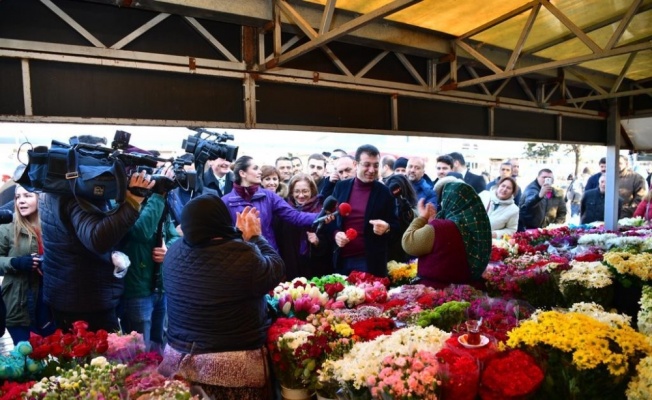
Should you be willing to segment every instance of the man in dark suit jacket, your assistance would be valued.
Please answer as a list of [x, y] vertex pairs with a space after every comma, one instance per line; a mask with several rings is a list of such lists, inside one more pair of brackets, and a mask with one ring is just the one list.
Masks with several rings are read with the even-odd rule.
[[[209, 166], [210, 168], [205, 171], [203, 178], [204, 189], [206, 188], [214, 190], [218, 196], [222, 197], [232, 191], [234, 178], [233, 173], [230, 169], [230, 162], [222, 158], [218, 158], [209, 162]], [[207, 191], [203, 192], [207, 194]]]
[[466, 166], [465, 160], [462, 154], [458, 152], [453, 152], [448, 155], [453, 159], [454, 163], [453, 171], [459, 173], [463, 176], [464, 182], [468, 184], [473, 187], [477, 194], [485, 190], [487, 184], [483, 177], [475, 174], [469, 171]]
[[[326, 225], [327, 232], [334, 238], [336, 249], [334, 256], [335, 271], [347, 275], [354, 270], [368, 272], [378, 276], [387, 276], [388, 251], [390, 240], [399, 240], [394, 236], [399, 230], [398, 218], [395, 213], [395, 200], [387, 187], [378, 180], [378, 173], [380, 166], [380, 153], [374, 145], [362, 145], [356, 150], [355, 159], [356, 176], [352, 179], [341, 180], [336, 184], [333, 195], [339, 203], [348, 202], [352, 208], [349, 215], [345, 217], [338, 215], [334, 222]], [[348, 229], [355, 230], [358, 234], [355, 238], [345, 235]]]

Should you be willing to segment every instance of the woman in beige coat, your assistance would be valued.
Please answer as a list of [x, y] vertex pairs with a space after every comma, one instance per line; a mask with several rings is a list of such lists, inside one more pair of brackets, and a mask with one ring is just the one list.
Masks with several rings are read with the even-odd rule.
[[514, 179], [510, 177], [504, 177], [494, 186], [488, 191], [481, 192], [479, 196], [488, 215], [491, 224], [492, 238], [500, 239], [505, 235], [513, 235], [516, 231], [518, 227], [519, 208], [514, 202], [514, 194], [518, 191], [518, 187]]

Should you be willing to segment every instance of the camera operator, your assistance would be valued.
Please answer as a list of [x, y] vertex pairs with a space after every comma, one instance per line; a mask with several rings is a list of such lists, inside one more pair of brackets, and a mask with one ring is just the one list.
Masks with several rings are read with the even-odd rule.
[[[144, 171], [130, 177], [124, 203], [119, 206], [115, 212], [105, 214], [89, 212], [71, 195], [61, 195], [45, 193], [39, 198], [39, 208], [41, 212], [42, 234], [45, 250], [43, 262], [44, 286], [44, 301], [51, 306], [57, 327], [66, 330], [70, 329], [73, 322], [80, 320], [88, 322], [90, 330], [104, 329], [110, 332], [120, 331], [116, 309], [124, 288], [124, 281], [114, 275], [114, 265], [111, 252], [137, 221], [144, 197], [137, 195], [137, 188], [150, 190], [155, 184]], [[96, 206], [108, 209], [109, 202], [93, 202]]]
[[142, 334], [146, 345], [146, 351], [155, 351], [162, 354], [164, 342], [163, 337], [164, 320], [166, 313], [166, 299], [163, 292], [160, 266], [167, 251], [168, 246], [179, 238], [171, 219], [166, 200], [169, 190], [173, 188], [174, 167], [170, 165], [163, 168], [157, 182], [152, 189], [152, 193], [142, 204], [139, 218], [123, 239], [119, 247], [129, 258], [132, 264], [125, 277], [125, 290], [122, 297], [119, 315], [121, 327], [124, 332], [130, 332], [135, 331]]

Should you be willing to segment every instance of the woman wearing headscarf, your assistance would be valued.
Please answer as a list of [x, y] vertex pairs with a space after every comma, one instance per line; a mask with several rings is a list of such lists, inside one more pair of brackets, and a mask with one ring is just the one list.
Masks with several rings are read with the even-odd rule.
[[283, 262], [276, 252], [261, 235], [260, 216], [255, 208], [245, 207], [238, 215], [235, 228], [229, 211], [218, 195], [203, 195], [190, 201], [183, 210], [181, 225], [183, 239], [174, 243], [167, 252], [163, 265], [163, 281], [168, 303], [168, 344], [164, 352], [164, 359], [159, 369], [166, 376], [179, 375], [203, 388], [212, 399], [270, 399], [269, 371], [265, 347], [266, 333], [271, 323], [264, 295], [279, 283], [285, 271]]
[[402, 244], [405, 251], [418, 257], [418, 273], [419, 283], [436, 288], [442, 288], [452, 284], [469, 284], [482, 289], [481, 276], [487, 266], [491, 250], [491, 233], [490, 222], [479, 198], [472, 187], [454, 177], [440, 178], [435, 187], [437, 198], [441, 200], [441, 208], [438, 213], [433, 205], [420, 200], [417, 206], [418, 215], [403, 235]]
[[511, 177], [503, 177], [493, 186], [488, 190], [481, 192], [479, 196], [491, 222], [492, 238], [500, 239], [505, 235], [512, 235], [518, 230], [519, 208], [514, 201], [514, 196], [518, 191], [518, 187], [515, 180]]

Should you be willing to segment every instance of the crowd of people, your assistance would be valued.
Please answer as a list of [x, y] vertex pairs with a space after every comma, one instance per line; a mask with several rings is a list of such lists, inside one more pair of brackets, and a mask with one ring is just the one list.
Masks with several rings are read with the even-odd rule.
[[[99, 214], [85, 207], [72, 195], [31, 192], [29, 187], [14, 186], [14, 221], [0, 227], [0, 271], [4, 277], [1, 294], [6, 306], [6, 326], [15, 343], [28, 338], [31, 331], [45, 336], [56, 328], [69, 329], [75, 321], [85, 320], [91, 330], [141, 332], [149, 349], [164, 354], [164, 371], [192, 376], [215, 398], [269, 398], [271, 389], [264, 340], [271, 319], [263, 297], [281, 281], [357, 271], [386, 277], [388, 260], [403, 262], [418, 258], [417, 281], [438, 288], [454, 284], [468, 284], [483, 289], [481, 276], [489, 260], [492, 239], [566, 220], [566, 201], [585, 223], [600, 219], [604, 209], [604, 173], [580, 185], [573, 179], [566, 192], [554, 186], [554, 173], [546, 167], [521, 191], [518, 158], [503, 161], [498, 178], [488, 181], [468, 169], [463, 154], [456, 152], [436, 157], [436, 177], [426, 175], [426, 158], [385, 156], [374, 146], [366, 143], [350, 153], [341, 149], [310, 155], [305, 163], [298, 157], [278, 157], [273, 165], [262, 165], [246, 154], [232, 161], [220, 158], [208, 161], [206, 171], [200, 171], [201, 191], [186, 187], [161, 190], [146, 172], [131, 172], [124, 204]], [[621, 169], [622, 214], [652, 216], [650, 195], [645, 195], [646, 186], [627, 170], [626, 157]], [[248, 373], [237, 378], [222, 370], [235, 364]], [[159, 173], [173, 178], [171, 166], [162, 165]], [[95, 205], [106, 211], [112, 206], [106, 201]], [[332, 205], [348, 204], [345, 211]]]

